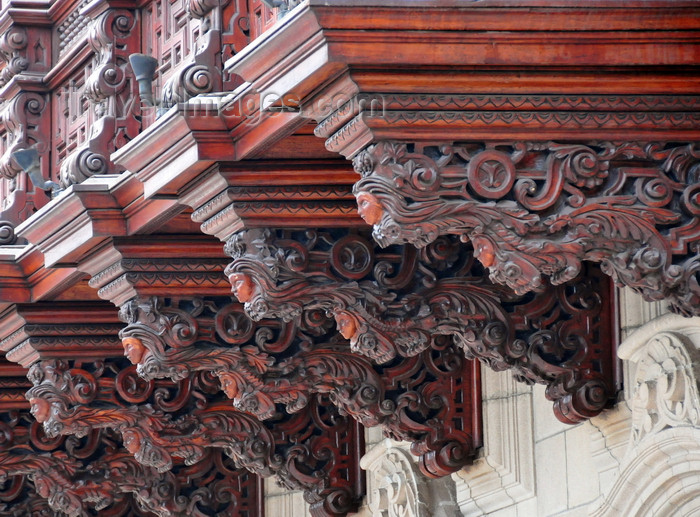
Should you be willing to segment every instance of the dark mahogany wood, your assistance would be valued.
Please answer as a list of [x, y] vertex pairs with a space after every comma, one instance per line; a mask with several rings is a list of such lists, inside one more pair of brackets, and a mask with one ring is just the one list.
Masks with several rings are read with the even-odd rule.
[[437, 336], [443, 336], [464, 350], [468, 357], [477, 358], [497, 370], [512, 369], [520, 380], [548, 384], [548, 396], [555, 401], [555, 412], [562, 421], [573, 423], [596, 415], [614, 401], [617, 388], [614, 382], [612, 320], [607, 317], [612, 308], [607, 296], [607, 283], [594, 270], [558, 287], [549, 285], [537, 297], [516, 295], [485, 280], [479, 263], [474, 264], [471, 251], [456, 239], [442, 237], [420, 251], [409, 245], [378, 250], [362, 233], [333, 230], [319, 231], [247, 230], [234, 235], [225, 248], [233, 259], [227, 270], [235, 294], [253, 319], [274, 317], [289, 321], [302, 321], [310, 311], [323, 311], [335, 317], [339, 330], [350, 342], [353, 351], [370, 357], [382, 365], [398, 356], [411, 357], [436, 346]]

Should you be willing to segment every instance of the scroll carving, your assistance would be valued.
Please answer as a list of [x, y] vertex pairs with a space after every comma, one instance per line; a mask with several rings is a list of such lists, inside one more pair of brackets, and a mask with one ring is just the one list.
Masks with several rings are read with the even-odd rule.
[[[144, 512], [152, 512], [159, 516], [183, 515], [188, 501], [178, 497], [178, 480], [171, 474], [158, 474], [154, 470], [139, 464], [129, 455], [115, 450], [114, 438], [109, 431], [95, 431], [83, 440], [74, 439], [49, 439], [24, 410], [3, 413], [0, 426], [4, 438], [0, 450], [0, 477], [4, 482], [4, 501], [19, 496], [23, 483], [29, 481], [40, 500], [44, 500], [52, 510], [71, 516], [88, 515], [89, 509], [102, 510], [108, 515], [129, 508], [133, 499]], [[24, 504], [31, 508], [41, 508], [41, 502], [31, 497]], [[140, 515], [140, 511], [135, 508], [133, 514]]]
[[[12, 244], [16, 241], [13, 228], [25, 220], [38, 209], [48, 202], [48, 196], [42, 191], [34, 187], [25, 174], [19, 174], [21, 169], [12, 156], [14, 152], [32, 147], [38, 150], [42, 164], [48, 165], [48, 138], [50, 122], [46, 95], [34, 92], [20, 92], [11, 99], [5, 102], [0, 113], [0, 149], [2, 153], [0, 160], [0, 173], [1, 178], [0, 193], [2, 199], [0, 231], [0, 244]], [[41, 168], [48, 175], [48, 166]]]
[[[497, 370], [512, 369], [519, 380], [548, 384], [548, 397], [556, 401], [555, 412], [562, 421], [576, 422], [598, 414], [613, 398], [611, 338], [602, 331], [603, 347], [593, 347], [599, 336], [592, 330], [605, 302], [589, 284], [590, 278], [559, 287], [549, 286], [532, 301], [530, 297], [516, 296], [484, 280], [478, 264], [474, 265], [469, 248], [444, 236], [417, 252], [408, 246], [380, 251], [359, 235], [331, 231], [288, 233], [263, 230], [247, 230], [234, 235], [227, 244], [226, 250], [234, 259], [227, 269], [234, 292], [252, 318], [274, 317], [299, 321], [304, 313], [313, 310], [325, 311], [335, 317], [340, 332], [350, 340], [352, 350], [370, 357], [381, 364], [398, 356], [409, 357], [434, 347], [434, 336], [444, 336], [463, 349], [469, 358], [477, 358]], [[565, 322], [540, 317], [549, 309], [570, 320]], [[571, 303], [568, 292], [574, 293], [577, 303]]]
[[[147, 379], [166, 377], [175, 380], [196, 371], [211, 371], [219, 378], [222, 388], [237, 409], [251, 413], [263, 420], [274, 419], [282, 404], [290, 415], [305, 410], [318, 394], [327, 395], [335, 406], [368, 427], [381, 425], [388, 437], [413, 442], [413, 449], [428, 476], [443, 476], [455, 471], [472, 461], [476, 446], [471, 416], [478, 401], [471, 392], [455, 395], [451, 390], [457, 384], [470, 391], [474, 381], [473, 366], [453, 346], [434, 344], [441, 354], [434, 356], [432, 349], [410, 358], [401, 358], [384, 367], [376, 366], [366, 357], [352, 353], [337, 335], [330, 332], [333, 322], [318, 311], [303, 318], [299, 326], [265, 320], [256, 325], [247, 318], [240, 304], [216, 304], [213, 298], [181, 300], [177, 307], [155, 298], [135, 300], [122, 306], [121, 315], [127, 326], [121, 333], [127, 357], [138, 366], [139, 375]], [[434, 405], [432, 400], [443, 399], [445, 404]]]
[[557, 285], [577, 277], [583, 261], [601, 262], [601, 268], [619, 284], [629, 286], [649, 300], [668, 299], [675, 311], [685, 315], [699, 314], [700, 298], [697, 277], [700, 268], [698, 216], [700, 212], [699, 152], [695, 144], [634, 143], [618, 144], [603, 142], [584, 145], [550, 142], [421, 145], [381, 142], [360, 153], [354, 160], [355, 170], [363, 177], [354, 188], [361, 214], [374, 228], [374, 237], [382, 246], [406, 241], [422, 248], [442, 234], [456, 234], [473, 242], [477, 258], [489, 269], [491, 279], [521, 293], [542, 289], [544, 275]]
[[[252, 416], [216, 401], [207, 402], [207, 393], [212, 393], [212, 377], [203, 375], [185, 379], [178, 384], [176, 392], [166, 396], [162, 390], [153, 391], [153, 382], [146, 382], [137, 377], [134, 367], [121, 371], [115, 380], [115, 392], [105, 391], [105, 378], [98, 379], [88, 371], [72, 368], [63, 361], [43, 361], [33, 366], [29, 375], [35, 386], [26, 393], [38, 421], [42, 421], [48, 437], [63, 434], [83, 435], [97, 429], [112, 429], [121, 433], [125, 445], [139, 464], [164, 473], [179, 462], [189, 465], [197, 465], [207, 457], [212, 449], [220, 449], [238, 466], [265, 477], [274, 475], [279, 482], [290, 489], [304, 490], [307, 499], [320, 515], [342, 515], [356, 506], [352, 479], [343, 479], [341, 471], [351, 472], [340, 457], [330, 464], [320, 458], [331, 451], [324, 452], [328, 443], [353, 441], [354, 433], [347, 429], [348, 421], [329, 409], [327, 403], [315, 400], [303, 414], [276, 418], [267, 425]], [[142, 403], [137, 405], [116, 404], [120, 398]]]
[[221, 91], [222, 85], [220, 54], [216, 54], [220, 47], [220, 30], [211, 30], [202, 37], [203, 41], [200, 45], [191, 62], [181, 68], [170, 77], [163, 87], [162, 98], [162, 108], [168, 108], [202, 94]]
[[13, 26], [0, 36], [0, 59], [5, 65], [0, 73], [0, 87], [6, 85], [12, 77], [25, 71], [30, 67], [30, 62], [26, 55], [29, 42], [29, 37], [25, 28], [20, 26]]
[[88, 41], [94, 53], [93, 70], [86, 82], [84, 94], [93, 107], [95, 118], [90, 127], [90, 137], [61, 163], [60, 172], [60, 180], [63, 188], [75, 183], [80, 183], [93, 175], [119, 172], [109, 158], [110, 154], [134, 137], [140, 129], [140, 122], [135, 116], [133, 102], [135, 98], [135, 81], [128, 63], [128, 54], [139, 50], [139, 41], [138, 20], [134, 12], [122, 9], [111, 9], [102, 14], [91, 24], [88, 36]]

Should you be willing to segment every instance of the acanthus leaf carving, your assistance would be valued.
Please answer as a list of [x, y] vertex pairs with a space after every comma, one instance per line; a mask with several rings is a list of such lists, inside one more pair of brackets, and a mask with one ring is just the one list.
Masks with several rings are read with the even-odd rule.
[[476, 256], [490, 271], [491, 279], [521, 293], [543, 288], [543, 276], [560, 285], [578, 276], [582, 261], [600, 262], [602, 269], [620, 285], [630, 286], [650, 300], [668, 299], [674, 310], [686, 315], [697, 314], [700, 296], [696, 275], [699, 267], [697, 219], [700, 209], [697, 185], [699, 152], [694, 144], [622, 143], [563, 144], [552, 142], [475, 143], [430, 145], [378, 142], [354, 158], [355, 170], [363, 177], [354, 187], [361, 215], [374, 227], [374, 237], [382, 246], [406, 241], [422, 248], [443, 234], [456, 234], [473, 242]]
[[[122, 372], [116, 377], [114, 389], [128, 402], [141, 401], [138, 405], [117, 403], [114, 391], [109, 390], [104, 375], [114, 368], [107, 366], [96, 370], [99, 380], [85, 370], [76, 369], [61, 361], [43, 361], [33, 366], [30, 376], [35, 385], [27, 393], [37, 420], [42, 421], [48, 435], [60, 434], [83, 435], [98, 429], [109, 429], [120, 433], [125, 447], [142, 467], [164, 472], [179, 462], [194, 466], [205, 460], [212, 449], [221, 449], [238, 466], [264, 477], [273, 476], [287, 488], [304, 491], [310, 503], [335, 510], [318, 515], [344, 514], [356, 505], [358, 499], [353, 493], [353, 480], [342, 478], [343, 467], [335, 462], [327, 463], [319, 452], [336, 440], [353, 440], [354, 433], [347, 430], [348, 421], [327, 408], [323, 401], [313, 401], [307, 412], [285, 418], [278, 417], [269, 425], [262, 424], [257, 418], [215, 401], [207, 402], [207, 395], [196, 385], [212, 391], [209, 382], [197, 376], [181, 380], [171, 400], [165, 400], [162, 392], [148, 387], [152, 382], [141, 381], [142, 385], [134, 390], [135, 366], [127, 370], [128, 382]], [[308, 426], [319, 426], [320, 436], [307, 436]], [[345, 438], [330, 438], [342, 434]], [[339, 493], [343, 496], [336, 502]]]
[[[288, 415], [306, 411], [317, 395], [326, 395], [339, 410], [367, 426], [381, 425], [386, 435], [413, 442], [414, 452], [424, 459], [425, 472], [432, 476], [442, 476], [455, 471], [471, 461], [476, 447], [470, 416], [472, 412], [473, 394], [456, 396], [450, 392], [452, 385], [471, 386], [474, 378], [473, 365], [452, 348], [444, 349], [439, 358], [431, 357], [432, 351], [427, 351], [417, 357], [398, 360], [385, 367], [377, 367], [366, 357], [352, 353], [332, 331], [332, 320], [319, 311], [302, 318], [301, 326], [264, 321], [254, 324], [244, 315], [242, 305], [217, 303], [214, 298], [181, 300], [180, 305], [190, 309], [189, 313], [154, 298], [129, 302], [122, 307], [122, 316], [128, 325], [121, 333], [126, 355], [138, 365], [138, 371], [146, 378], [179, 378], [179, 369], [171, 367], [175, 362], [188, 370], [212, 372], [218, 377], [221, 387], [237, 409], [250, 413], [263, 420], [279, 418], [279, 406], [285, 406]], [[175, 338], [173, 321], [189, 321], [183, 328], [198, 328], [186, 341]], [[433, 407], [432, 401], [436, 396], [454, 403]]]
[[[234, 259], [227, 269], [235, 294], [253, 318], [275, 317], [299, 321], [304, 311], [321, 310], [335, 317], [340, 333], [350, 340], [352, 350], [370, 357], [381, 365], [399, 356], [410, 357], [434, 347], [434, 336], [444, 336], [463, 349], [468, 357], [477, 358], [497, 370], [511, 369], [519, 380], [548, 384], [548, 397], [555, 401], [555, 414], [565, 422], [576, 422], [598, 414], [614, 397], [611, 340], [608, 325], [594, 325], [596, 314], [602, 313], [604, 300], [585, 283], [603, 281], [594, 276], [559, 287], [549, 286], [531, 302], [529, 297], [517, 296], [484, 280], [467, 246], [462, 246], [453, 238], [441, 237], [417, 253], [409, 246], [378, 251], [357, 235], [343, 236], [343, 232], [295, 232], [247, 230], [234, 235], [228, 242], [226, 250]], [[572, 320], [565, 323], [537, 318], [546, 310], [560, 311]], [[598, 330], [574, 320], [578, 312]], [[569, 303], [567, 291], [572, 291], [582, 304]], [[600, 337], [604, 340], [603, 348], [593, 347]]]

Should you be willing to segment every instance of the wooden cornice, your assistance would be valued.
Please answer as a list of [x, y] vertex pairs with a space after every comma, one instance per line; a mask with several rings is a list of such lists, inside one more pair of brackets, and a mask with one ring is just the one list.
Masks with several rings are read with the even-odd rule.
[[77, 356], [86, 361], [92, 361], [120, 355], [122, 351], [121, 343], [117, 335], [121, 327], [116, 310], [110, 303], [88, 302], [50, 302], [14, 305], [0, 314], [0, 325], [3, 329], [3, 338], [0, 342], [0, 350], [6, 353], [7, 359], [27, 368], [38, 360], [72, 358]]
[[210, 295], [229, 296], [230, 286], [223, 272], [227, 263], [220, 243], [206, 235], [161, 235], [148, 237], [114, 238], [83, 259], [78, 268], [91, 275], [90, 285], [102, 299], [108, 300], [118, 306], [135, 297], [164, 296], [205, 296]]
[[128, 180], [128, 176], [103, 176], [71, 187], [17, 228], [17, 233], [38, 247], [43, 252], [46, 268], [56, 264], [69, 265], [73, 263], [87, 251], [95, 247], [102, 241], [110, 237], [126, 234], [126, 222], [120, 205], [110, 191], [117, 183]]

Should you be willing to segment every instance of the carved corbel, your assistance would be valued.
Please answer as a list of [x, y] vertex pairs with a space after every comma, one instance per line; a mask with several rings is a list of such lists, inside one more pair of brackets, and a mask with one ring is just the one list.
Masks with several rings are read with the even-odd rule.
[[27, 70], [30, 66], [30, 62], [27, 55], [27, 50], [29, 42], [29, 37], [25, 28], [20, 26], [13, 25], [10, 29], [4, 32], [0, 37], [0, 59], [5, 65], [0, 73], [0, 87], [5, 86], [14, 76]]
[[19, 174], [22, 170], [11, 155], [17, 151], [33, 147], [39, 152], [44, 173], [48, 173], [48, 157], [47, 148], [49, 125], [47, 99], [44, 94], [33, 92], [21, 92], [5, 103], [0, 114], [0, 126], [7, 132], [2, 140], [2, 157], [0, 157], [0, 175], [3, 179], [3, 200], [0, 215], [0, 244], [13, 244], [16, 240], [14, 228], [47, 203], [49, 198], [44, 192], [33, 186], [26, 175]]
[[[252, 416], [216, 402], [207, 403], [207, 393], [216, 392], [209, 377], [201, 376], [181, 381], [175, 394], [164, 395], [162, 388], [154, 391], [153, 385], [136, 378], [135, 368], [120, 371], [116, 378], [114, 391], [110, 391], [105, 377], [97, 378], [85, 370], [71, 369], [67, 363], [59, 361], [43, 361], [32, 367], [29, 375], [35, 385], [27, 393], [35, 417], [44, 424], [47, 434], [83, 434], [98, 429], [111, 429], [121, 433], [125, 447], [141, 465], [163, 471], [170, 469], [177, 460], [191, 466], [201, 463], [211, 449], [222, 449], [238, 466], [265, 477], [274, 475], [279, 482], [290, 489], [302, 490], [318, 515], [340, 515], [356, 507], [357, 497], [353, 491], [354, 482], [352, 476], [357, 475], [357, 467], [347, 469], [348, 480], [343, 478], [341, 458], [329, 463], [316, 459], [320, 449], [337, 440], [347, 443], [348, 448], [356, 447], [354, 431], [348, 430], [348, 422], [318, 400], [303, 414], [276, 419], [267, 426]], [[307, 436], [308, 429], [318, 426], [320, 436]], [[163, 408], [183, 412], [180, 416], [167, 414]], [[119, 399], [142, 403], [138, 405], [119, 404]]]
[[[276, 418], [279, 405], [284, 405], [290, 414], [305, 410], [318, 394], [328, 395], [336, 407], [368, 427], [380, 425], [388, 436], [412, 442], [414, 451], [428, 475], [441, 476], [455, 471], [471, 461], [477, 445], [473, 428], [479, 423], [458, 414], [472, 415], [477, 398], [472, 391], [455, 397], [450, 388], [456, 384], [473, 387], [474, 376], [473, 367], [452, 347], [443, 347], [440, 358], [431, 357], [431, 351], [381, 367], [374, 366], [368, 358], [351, 353], [337, 335], [329, 334], [333, 321], [318, 313], [305, 317], [301, 326], [264, 321], [256, 325], [247, 318], [240, 304], [216, 304], [214, 299], [182, 299], [176, 304], [169, 304], [163, 299], [151, 298], [146, 300], [134, 300], [122, 306], [121, 315], [127, 325], [121, 333], [126, 355], [138, 368], [140, 375], [147, 379], [166, 377], [176, 381], [196, 371], [213, 372], [220, 380], [222, 389], [237, 408], [264, 420]], [[452, 402], [436, 409], [430, 401], [436, 396]], [[422, 372], [417, 379], [407, 372]], [[431, 372], [430, 381], [422, 377], [426, 372]]]
[[[230, 303], [230, 299], [206, 298], [187, 298], [172, 302], [161, 297], [151, 297], [146, 299], [132, 299], [120, 307], [120, 319], [128, 325], [120, 333], [127, 358], [135, 365], [140, 376], [147, 380], [162, 378], [178, 381], [188, 378], [196, 371], [209, 371], [214, 373], [234, 367], [241, 378], [252, 381], [269, 367], [272, 360], [256, 346], [250, 345], [241, 347], [232, 345], [245, 344], [253, 332], [252, 325], [238, 305]], [[253, 384], [243, 391], [252, 391], [257, 387]]]
[[443, 234], [456, 234], [473, 243], [476, 257], [489, 269], [491, 279], [521, 293], [543, 288], [543, 276], [560, 285], [578, 276], [582, 261], [601, 262], [601, 268], [620, 285], [629, 286], [649, 300], [669, 299], [673, 310], [685, 315], [700, 314], [700, 289], [697, 276], [700, 271], [700, 186], [700, 151], [694, 143], [567, 143], [545, 142], [410, 144], [380, 141], [354, 157], [354, 168], [363, 178], [354, 186], [360, 213], [374, 228], [374, 237], [381, 246], [407, 241], [421, 248]]
[[202, 94], [222, 91], [223, 85], [222, 80], [221, 57], [221, 35], [219, 30], [210, 30], [201, 37], [201, 42], [191, 62], [177, 70], [164, 85], [162, 91], [162, 108], [166, 109]]
[[[171, 473], [159, 474], [153, 469], [141, 466], [134, 459], [122, 452], [115, 452], [114, 436], [109, 430], [92, 432], [85, 439], [69, 438], [50, 438], [43, 434], [38, 425], [25, 410], [2, 412], [0, 423], [3, 441], [0, 457], [0, 478], [6, 483], [3, 487], [3, 501], [12, 500], [13, 509], [21, 503], [24, 483], [28, 479], [27, 489], [34, 490], [35, 496], [23, 501], [25, 507], [38, 507], [36, 497], [46, 501], [50, 509], [72, 516], [86, 515], [92, 509], [108, 512], [123, 512], [132, 506], [132, 498], [145, 511], [151, 511], [163, 516], [170, 516], [185, 509], [184, 503], [188, 501], [179, 496], [179, 490], [171, 490], [179, 483]], [[120, 472], [113, 471], [106, 475], [104, 465], [117, 464]], [[133, 512], [136, 516], [142, 513], [135, 508]]]
[[136, 136], [140, 129], [140, 123], [136, 116], [133, 104], [136, 94], [136, 82], [133, 78], [131, 69], [128, 64], [128, 55], [140, 49], [139, 36], [139, 21], [134, 12], [122, 9], [110, 9], [100, 15], [92, 24], [89, 31], [88, 41], [94, 53], [93, 70], [86, 82], [85, 95], [92, 105], [94, 112], [94, 121], [90, 127], [90, 137], [61, 163], [60, 174], [61, 185], [65, 188], [75, 183], [80, 183], [92, 175], [121, 172], [110, 160], [110, 154]]
[[[381, 364], [399, 356], [413, 356], [434, 346], [434, 336], [443, 335], [465, 350], [468, 357], [475, 357], [497, 370], [511, 369], [520, 381], [546, 383], [548, 397], [555, 401], [555, 412], [562, 421], [573, 423], [596, 415], [614, 399], [615, 386], [612, 380], [612, 343], [606, 297], [595, 293], [606, 284], [594, 276], [560, 287], [550, 286], [533, 300], [529, 297], [515, 296], [485, 281], [478, 265], [473, 263], [469, 249], [444, 236], [418, 252], [407, 246], [386, 251], [377, 250], [360, 236], [341, 232], [274, 232], [267, 230], [250, 230], [237, 233], [229, 240], [226, 250], [234, 259], [227, 269], [235, 293], [253, 319], [272, 317], [298, 320], [310, 310], [323, 310], [335, 316], [340, 332], [349, 339], [353, 350], [370, 357]], [[544, 317], [548, 310], [561, 314], [561, 320]]]

